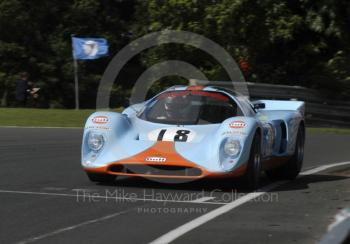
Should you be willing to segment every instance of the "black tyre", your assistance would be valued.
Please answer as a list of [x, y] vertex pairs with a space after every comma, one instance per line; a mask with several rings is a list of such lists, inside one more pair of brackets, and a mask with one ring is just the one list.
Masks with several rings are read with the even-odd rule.
[[88, 173], [87, 174], [87, 175], [90, 181], [94, 182], [105, 183], [113, 183], [115, 181], [116, 177], [117, 176], [105, 174]]
[[298, 131], [295, 148], [294, 154], [291, 157], [286, 164], [276, 169], [268, 170], [266, 171], [266, 175], [272, 180], [276, 180], [280, 179], [285, 180], [293, 180], [297, 177], [300, 172], [302, 168], [304, 155], [305, 130], [304, 126], [300, 124]]
[[244, 177], [244, 181], [245, 187], [246, 188], [250, 190], [254, 190], [258, 188], [260, 184], [261, 172], [262, 165], [261, 164], [261, 139], [260, 134], [256, 133], [253, 140], [251, 147], [248, 165], [247, 171]]

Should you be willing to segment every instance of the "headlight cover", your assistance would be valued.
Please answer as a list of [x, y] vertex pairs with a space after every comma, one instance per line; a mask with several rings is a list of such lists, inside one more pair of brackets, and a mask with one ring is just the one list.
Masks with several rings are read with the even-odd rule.
[[236, 156], [240, 153], [241, 149], [241, 145], [239, 141], [240, 140], [231, 139], [233, 138], [228, 138], [224, 144], [224, 150], [225, 154], [231, 157], [235, 157]]
[[102, 134], [94, 132], [90, 132], [88, 136], [88, 141], [87, 139], [88, 145], [88, 147], [92, 150], [96, 152], [100, 150], [101, 150], [102, 146], [103, 147], [105, 140]]

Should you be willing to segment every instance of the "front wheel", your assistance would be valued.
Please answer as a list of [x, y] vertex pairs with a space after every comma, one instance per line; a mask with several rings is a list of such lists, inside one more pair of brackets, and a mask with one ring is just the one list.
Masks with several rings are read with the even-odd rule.
[[244, 177], [244, 183], [246, 187], [250, 190], [254, 190], [258, 188], [260, 184], [261, 172], [261, 155], [260, 134], [256, 133], [253, 140], [251, 147], [247, 171]]
[[115, 181], [116, 177], [117, 176], [106, 174], [101, 174], [91, 173], [87, 173], [87, 175], [90, 181], [94, 182], [105, 183], [113, 183]]

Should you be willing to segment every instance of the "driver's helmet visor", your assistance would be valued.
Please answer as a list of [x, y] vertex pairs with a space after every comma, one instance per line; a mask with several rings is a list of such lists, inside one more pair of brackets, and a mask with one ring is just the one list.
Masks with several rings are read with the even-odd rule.
[[190, 103], [190, 101], [187, 94], [183, 96], [169, 96], [165, 98], [165, 104], [164, 102], [165, 110], [171, 112], [180, 110], [186, 108]]

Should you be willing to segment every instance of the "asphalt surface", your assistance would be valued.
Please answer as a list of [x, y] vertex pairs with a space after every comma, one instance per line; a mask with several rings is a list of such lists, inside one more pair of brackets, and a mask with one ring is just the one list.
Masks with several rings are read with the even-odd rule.
[[[80, 165], [80, 145], [82, 130], [75, 129], [0, 128], [0, 243], [145, 243], [150, 242], [186, 223], [215, 209], [222, 207], [247, 193], [231, 181], [202, 181], [176, 185], [153, 182], [141, 179], [120, 179], [113, 185], [100, 185], [89, 182]], [[261, 196], [245, 203], [223, 214], [176, 238], [174, 243], [315, 243], [324, 235], [335, 214], [341, 209], [350, 206], [350, 165], [335, 167], [285, 183]], [[339, 162], [350, 161], [350, 135], [316, 134], [308, 134], [305, 151], [304, 170], [320, 166]], [[268, 186], [272, 183], [265, 179], [264, 184]]]

